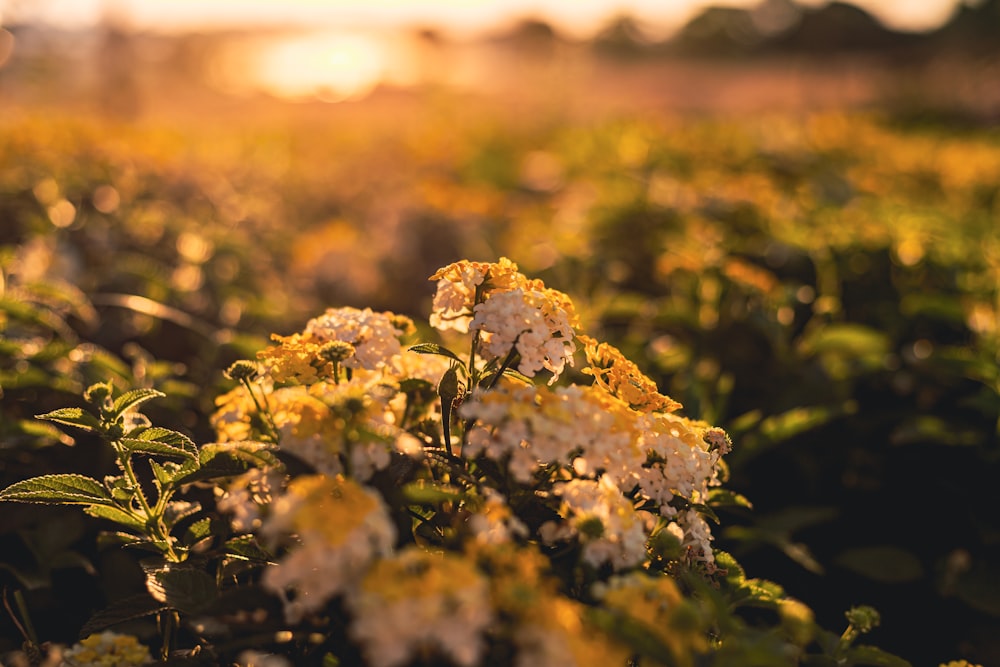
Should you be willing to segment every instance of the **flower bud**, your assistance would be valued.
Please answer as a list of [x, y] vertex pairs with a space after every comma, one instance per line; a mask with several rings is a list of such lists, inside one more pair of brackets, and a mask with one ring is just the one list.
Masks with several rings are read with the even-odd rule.
[[254, 362], [247, 360], [238, 360], [231, 365], [224, 373], [225, 377], [229, 379], [239, 381], [246, 380], [250, 381], [256, 378], [258, 374], [257, 368]]

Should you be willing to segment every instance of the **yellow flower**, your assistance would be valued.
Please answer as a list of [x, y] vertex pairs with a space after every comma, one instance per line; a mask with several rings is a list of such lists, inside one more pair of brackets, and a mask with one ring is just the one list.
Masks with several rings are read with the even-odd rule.
[[380, 510], [379, 501], [375, 495], [350, 479], [320, 475], [296, 477], [288, 486], [288, 494], [296, 500], [296, 510], [291, 518], [292, 531], [300, 533], [306, 532], [321, 536], [329, 546], [338, 546], [344, 543], [351, 534], [368, 520], [369, 515]]
[[656, 384], [642, 372], [616, 348], [607, 343], [600, 343], [589, 336], [579, 335], [579, 340], [583, 343], [589, 367], [583, 369], [583, 373], [593, 376], [596, 384], [609, 393], [621, 399], [634, 409], [643, 412], [673, 412], [683, 407], [680, 403], [658, 392]]
[[684, 598], [673, 579], [665, 575], [651, 576], [641, 571], [612, 578], [607, 584], [599, 585], [595, 591], [606, 607], [652, 635], [668, 649], [673, 659], [671, 663], [684, 667], [693, 664], [694, 655], [708, 651], [708, 643], [695, 611]]
[[330, 377], [333, 372], [333, 364], [319, 357], [320, 348], [325, 341], [318, 341], [298, 333], [286, 337], [274, 334], [270, 338], [280, 344], [258, 352], [257, 357], [266, 371], [276, 383], [294, 379], [301, 383], [310, 384], [323, 377]]
[[470, 558], [448, 553], [432, 553], [411, 545], [394, 557], [380, 560], [373, 565], [357, 590], [348, 591], [346, 601], [354, 616], [349, 632], [364, 648], [369, 663], [375, 667], [397, 667], [409, 663], [414, 655], [433, 651], [449, 658], [451, 662], [462, 667], [471, 667], [479, 663], [484, 648], [483, 635], [495, 620], [489, 593], [489, 583]]
[[68, 665], [76, 667], [124, 667], [152, 663], [148, 647], [139, 643], [136, 637], [128, 635], [106, 631], [99, 634], [93, 634], [82, 640], [66, 651], [64, 657]]
[[506, 258], [502, 258], [496, 263], [472, 262], [465, 259], [441, 268], [431, 276], [430, 280], [438, 281], [430, 319], [431, 326], [440, 330], [453, 329], [462, 333], [467, 333], [472, 317], [472, 310], [476, 303], [477, 289], [483, 297], [488, 291], [508, 291], [528, 285], [528, 279], [517, 271], [517, 265]]
[[244, 387], [239, 386], [217, 397], [215, 401], [217, 408], [210, 420], [220, 442], [236, 442], [254, 439], [251, 419], [251, 415], [256, 412], [256, 408]]
[[603, 667], [627, 664], [632, 652], [628, 647], [617, 642], [608, 635], [587, 621], [585, 605], [559, 595], [547, 595], [542, 597], [529, 618], [523, 619], [514, 638], [519, 648], [518, 665], [522, 667], [546, 667], [550, 665], [565, 665], [569, 667]]

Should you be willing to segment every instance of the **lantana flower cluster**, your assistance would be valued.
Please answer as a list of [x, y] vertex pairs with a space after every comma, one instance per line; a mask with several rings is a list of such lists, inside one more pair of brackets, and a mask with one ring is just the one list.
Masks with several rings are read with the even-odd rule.
[[[243, 383], [219, 398], [214, 422], [220, 441], [263, 443], [275, 456], [231, 480], [217, 502], [236, 533], [242, 533], [270, 555], [259, 576], [261, 587], [280, 599], [286, 624], [315, 626], [321, 618], [341, 618], [343, 639], [374, 667], [396, 667], [437, 658], [464, 667], [500, 660], [519, 665], [624, 665], [635, 650], [618, 628], [640, 609], [651, 608], [646, 631], [665, 661], [683, 664], [708, 647], [706, 626], [674, 581], [680, 571], [711, 577], [716, 569], [707, 506], [731, 444], [723, 431], [680, 415], [681, 404], [658, 392], [656, 385], [617, 349], [585, 334], [570, 297], [520, 273], [516, 264], [504, 258], [494, 263], [460, 261], [437, 270], [427, 338], [436, 329], [448, 340], [465, 336], [454, 348], [415, 339], [413, 322], [395, 314], [348, 308], [329, 309], [295, 334], [280, 336], [237, 374]], [[572, 373], [579, 352], [583, 360], [581, 372]]]

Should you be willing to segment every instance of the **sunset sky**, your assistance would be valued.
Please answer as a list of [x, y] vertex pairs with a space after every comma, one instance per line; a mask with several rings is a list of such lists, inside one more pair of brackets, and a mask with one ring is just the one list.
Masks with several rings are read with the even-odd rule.
[[[0, 0], [0, 16], [5, 20], [41, 19], [62, 26], [80, 26], [95, 22], [110, 13], [123, 17], [135, 28], [171, 31], [195, 27], [238, 25], [303, 24], [313, 27], [326, 26], [388, 27], [415, 24], [436, 26], [446, 30], [463, 31], [487, 29], [515, 19], [530, 16], [546, 19], [562, 30], [585, 35], [615, 15], [626, 12], [665, 30], [678, 26], [710, 1], [706, 0], [363, 0], [152, 0]], [[916, 30], [934, 26], [947, 19], [960, 0], [853, 0], [893, 27]], [[760, 0], [716, 0], [713, 4], [732, 6], [754, 6]], [[804, 0], [803, 4], [820, 5], [826, 0]]]

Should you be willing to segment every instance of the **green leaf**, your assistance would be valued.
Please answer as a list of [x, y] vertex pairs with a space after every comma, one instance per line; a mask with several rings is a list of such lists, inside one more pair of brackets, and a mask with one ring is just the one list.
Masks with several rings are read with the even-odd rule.
[[770, 607], [779, 603], [785, 594], [784, 590], [779, 584], [763, 579], [746, 579], [739, 592], [744, 596], [742, 601], [743, 605], [748, 603], [752, 605]]
[[173, 484], [186, 484], [194, 482], [235, 476], [241, 474], [251, 467], [284, 469], [284, 465], [275, 455], [276, 445], [254, 441], [240, 441], [238, 442], [208, 443], [200, 448], [197, 463], [187, 462], [172, 478]]
[[159, 427], [150, 427], [134, 430], [130, 436], [119, 440], [128, 451], [177, 456], [198, 460], [198, 447], [190, 438], [176, 431]]
[[673, 657], [672, 652], [653, 631], [651, 628], [638, 620], [605, 609], [589, 608], [586, 616], [589, 621], [599, 628], [627, 645], [638, 654], [649, 658], [662, 665], [674, 665], [678, 664]]
[[976, 609], [990, 614], [996, 617], [1000, 617], [1000, 566], [986, 558], [974, 562], [971, 568], [960, 575], [955, 585], [955, 592], [962, 601]]
[[511, 378], [516, 380], [524, 384], [529, 385], [533, 384], [532, 379], [516, 370], [511, 368], [504, 369], [504, 375]]
[[457, 501], [466, 497], [457, 489], [449, 485], [438, 484], [424, 480], [419, 480], [405, 485], [401, 489], [403, 496], [409, 503], [418, 504], [435, 504], [447, 501]]
[[162, 464], [155, 460], [149, 459], [150, 466], [153, 474], [155, 483], [160, 490], [172, 483], [177, 471], [182, 468], [179, 464], [172, 462], [166, 462]]
[[714, 507], [744, 507], [748, 509], [752, 509], [753, 505], [745, 496], [727, 489], [716, 487], [709, 490], [707, 505]]
[[115, 504], [107, 489], [98, 481], [84, 475], [72, 474], [55, 474], [32, 478], [15, 483], [0, 492], [0, 500], [37, 503], [60, 504], [95, 504], [112, 506]]
[[420, 354], [434, 354], [447, 357], [463, 365], [464, 363], [454, 352], [440, 345], [433, 343], [420, 343], [410, 347], [409, 350]]
[[100, 421], [92, 414], [80, 408], [61, 408], [45, 414], [40, 415], [36, 415], [36, 419], [41, 419], [75, 427], [90, 432], [100, 432]]
[[439, 383], [438, 389], [441, 405], [441, 413], [442, 433], [446, 450], [451, 453], [451, 417], [454, 400], [459, 396], [459, 384], [457, 372], [458, 366], [453, 364], [443, 375]]
[[182, 565], [166, 565], [159, 567], [146, 567], [146, 587], [154, 599], [170, 607], [189, 614], [196, 613], [216, 599], [218, 592], [214, 578], [202, 570]]
[[142, 440], [154, 441], [172, 445], [185, 449], [196, 455], [198, 451], [197, 445], [188, 437], [181, 433], [168, 429], [160, 427], [149, 427], [136, 434], [129, 436]]
[[690, 507], [695, 510], [704, 517], [710, 520], [717, 525], [722, 524], [718, 516], [712, 508], [705, 504], [697, 503], [690, 503]]
[[860, 665], [866, 665], [876, 667], [912, 667], [910, 663], [906, 660], [884, 651], [876, 647], [867, 645], [860, 645], [852, 648], [847, 651], [847, 657], [851, 664]]
[[96, 518], [101, 518], [109, 520], [142, 533], [146, 531], [146, 524], [144, 520], [137, 516], [119, 507], [108, 505], [92, 505], [83, 509], [85, 513]]
[[873, 546], [846, 550], [837, 559], [838, 564], [873, 580], [885, 583], [899, 583], [921, 579], [925, 573], [920, 561], [912, 553], [896, 547], [888, 546]]
[[119, 531], [106, 531], [99, 534], [97, 538], [98, 547], [103, 548], [110, 546], [129, 546], [147, 542], [149, 540], [145, 536]]
[[193, 460], [197, 460], [197, 453], [193, 453], [189, 449], [156, 440], [145, 440], [134, 438], [120, 438], [118, 441], [124, 448], [128, 452], [133, 454], [140, 453], [183, 458]]
[[164, 397], [164, 393], [158, 390], [149, 388], [141, 388], [129, 391], [121, 395], [114, 401], [113, 408], [115, 414], [119, 415], [124, 413], [130, 409], [155, 398]]
[[264, 563], [272, 561], [272, 555], [260, 547], [254, 535], [241, 535], [228, 540], [225, 544], [225, 552], [227, 556], [241, 560]]
[[248, 463], [256, 467], [273, 467], [281, 469], [283, 465], [273, 452], [277, 449], [274, 444], [256, 441], [238, 441], [236, 442], [210, 443], [203, 446], [199, 453], [199, 460], [202, 466], [206, 466], [213, 462], [218, 456], [227, 457]]
[[166, 504], [163, 517], [165, 525], [169, 528], [171, 528], [178, 523], [183, 520], [190, 517], [199, 512], [202, 508], [199, 502], [177, 501], [173, 501]]
[[14, 431], [25, 435], [33, 439], [31, 446], [38, 447], [44, 447], [49, 446], [57, 442], [69, 446], [75, 445], [75, 440], [52, 424], [32, 420], [25, 419], [14, 422]]
[[213, 523], [211, 517], [205, 517], [193, 523], [189, 526], [185, 532], [183, 540], [185, 544], [191, 546], [203, 540], [212, 536], [213, 532]]
[[770, 416], [761, 421], [758, 426], [758, 430], [767, 443], [781, 443], [793, 437], [821, 426], [845, 414], [850, 413], [855, 407], [851, 405], [846, 405], [842, 407], [827, 407], [821, 406], [797, 407], [780, 414]]
[[407, 378], [400, 381], [399, 386], [400, 391], [407, 394], [430, 394], [434, 392], [434, 385], [430, 382], [421, 378]]
[[817, 329], [803, 343], [806, 353], [831, 353], [843, 356], [847, 358], [871, 357], [880, 359], [889, 349], [889, 337], [885, 332], [856, 323], [833, 323]]
[[81, 637], [100, 632], [121, 623], [152, 615], [164, 609], [164, 605], [147, 593], [143, 593], [116, 600], [93, 615], [80, 630]]
[[743, 568], [732, 555], [727, 552], [719, 550], [715, 552], [715, 562], [717, 567], [724, 572], [725, 579], [730, 585], [739, 586], [745, 582], [745, 572]]

